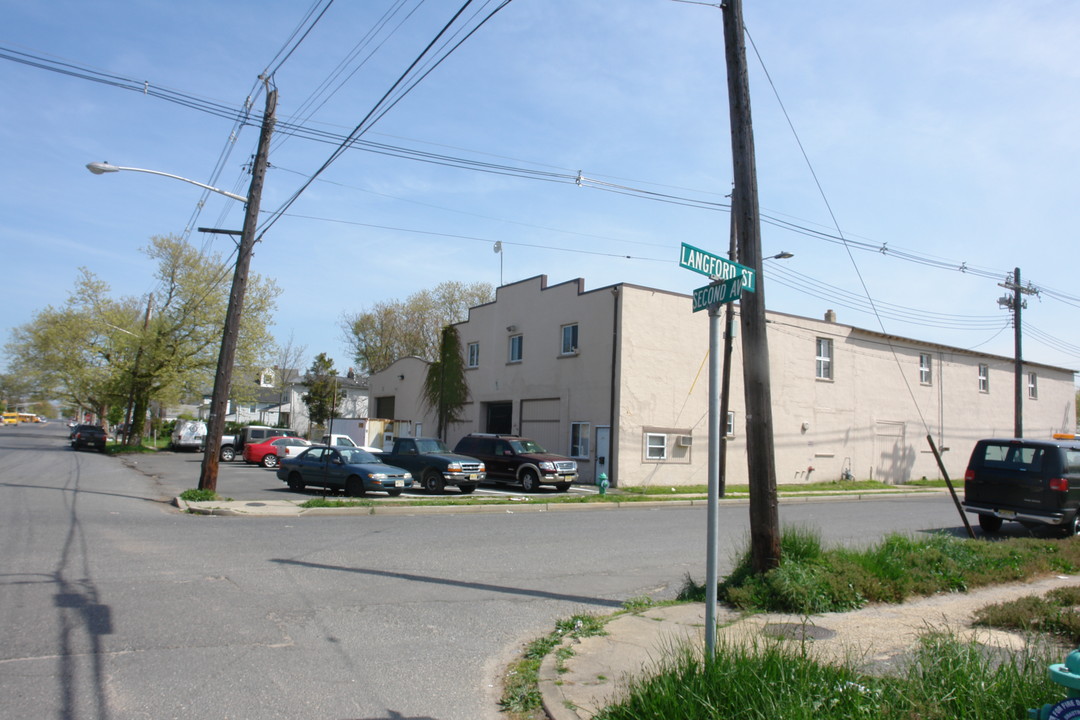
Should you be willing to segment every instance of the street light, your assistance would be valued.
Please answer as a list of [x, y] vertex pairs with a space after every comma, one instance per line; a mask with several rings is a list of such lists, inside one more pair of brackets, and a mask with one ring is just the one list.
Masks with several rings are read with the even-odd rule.
[[106, 163], [92, 163], [86, 166], [94, 174], [129, 170], [161, 175], [184, 181], [246, 203], [244, 221], [224, 325], [214, 384], [199, 483], [199, 490], [216, 491], [219, 462], [219, 451], [224, 428], [229, 391], [251, 256], [255, 240], [263, 180], [266, 171], [269, 143], [275, 119], [277, 89], [270, 89], [267, 78], [262, 78], [268, 86], [264, 115], [254, 163], [252, 167], [252, 177], [247, 198], [178, 176], [151, 170], [113, 166]]
[[104, 162], [93, 162], [86, 165], [87, 169], [93, 174], [98, 175], [123, 171], [132, 171], [158, 175], [180, 180], [245, 203], [247, 202], [247, 198], [200, 182], [176, 175], [159, 171], [141, 168], [117, 166]]

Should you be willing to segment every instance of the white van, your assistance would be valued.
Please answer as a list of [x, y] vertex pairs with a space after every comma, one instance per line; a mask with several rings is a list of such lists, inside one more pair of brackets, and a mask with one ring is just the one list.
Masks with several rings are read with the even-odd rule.
[[203, 450], [207, 431], [206, 423], [199, 421], [178, 420], [171, 436], [170, 450]]

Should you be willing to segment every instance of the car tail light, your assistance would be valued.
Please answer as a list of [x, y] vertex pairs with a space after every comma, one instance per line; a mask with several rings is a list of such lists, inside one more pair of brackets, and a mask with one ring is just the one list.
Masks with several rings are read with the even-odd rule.
[[1049, 487], [1051, 491], [1068, 492], [1069, 488], [1068, 478], [1053, 478], [1049, 480]]
[[974, 470], [969, 467], [966, 471], [964, 476], [965, 482], [970, 482], [974, 480], [975, 476]]

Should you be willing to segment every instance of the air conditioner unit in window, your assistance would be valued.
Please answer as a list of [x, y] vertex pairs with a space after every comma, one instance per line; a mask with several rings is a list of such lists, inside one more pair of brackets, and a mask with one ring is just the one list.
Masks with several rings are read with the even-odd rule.
[[680, 447], [692, 447], [693, 441], [693, 437], [689, 435], [682, 435], [677, 437], [677, 445]]

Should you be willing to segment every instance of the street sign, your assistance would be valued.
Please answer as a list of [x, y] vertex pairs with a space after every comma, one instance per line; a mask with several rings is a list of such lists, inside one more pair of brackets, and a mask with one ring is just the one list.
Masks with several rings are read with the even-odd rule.
[[752, 269], [682, 242], [679, 265], [682, 267], [714, 278], [726, 280], [738, 276], [742, 277], [742, 289], [754, 292], [756, 272]]
[[693, 294], [693, 312], [705, 309], [714, 304], [731, 302], [739, 298], [743, 288], [742, 277], [733, 277], [726, 280], [719, 281], [704, 287], [696, 289]]

